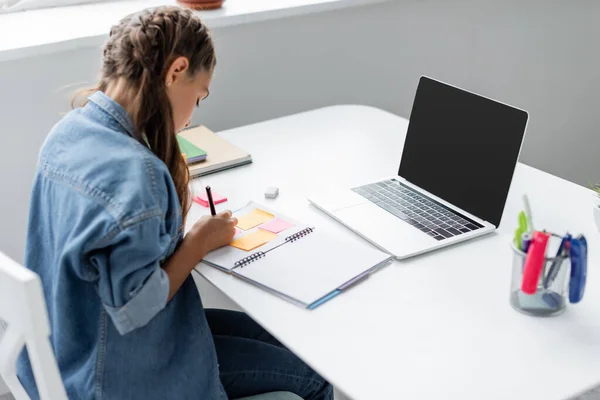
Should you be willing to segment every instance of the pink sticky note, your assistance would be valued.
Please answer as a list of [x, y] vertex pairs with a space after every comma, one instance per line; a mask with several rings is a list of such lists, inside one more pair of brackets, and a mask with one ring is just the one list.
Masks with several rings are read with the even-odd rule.
[[242, 233], [242, 232], [239, 228], [235, 227], [235, 235], [233, 236], [236, 236]]
[[273, 233], [277, 234], [295, 225], [293, 225], [293, 224], [278, 218], [275, 218], [270, 221], [264, 224], [259, 226], [260, 229], [269, 231]]
[[[208, 197], [207, 197], [206, 193], [203, 193], [197, 196], [194, 196], [193, 201], [205, 207], [209, 207]], [[213, 191], [212, 193], [213, 201], [215, 205], [227, 201], [227, 198]]]

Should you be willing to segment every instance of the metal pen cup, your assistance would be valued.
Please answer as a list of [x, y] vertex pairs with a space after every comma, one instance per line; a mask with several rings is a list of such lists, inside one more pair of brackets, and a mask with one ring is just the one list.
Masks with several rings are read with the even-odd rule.
[[[511, 247], [513, 254], [513, 263], [510, 300], [511, 306], [516, 310], [527, 315], [540, 316], [553, 316], [562, 313], [565, 309], [567, 303], [568, 275], [569, 277], [570, 263], [568, 257], [545, 257], [543, 271], [538, 282], [537, 288], [535, 293], [531, 295], [522, 292], [521, 287], [525, 262], [527, 254], [519, 249], [512, 242]], [[559, 235], [552, 234], [551, 239], [561, 238]], [[554, 270], [553, 276], [549, 277], [549, 273]]]

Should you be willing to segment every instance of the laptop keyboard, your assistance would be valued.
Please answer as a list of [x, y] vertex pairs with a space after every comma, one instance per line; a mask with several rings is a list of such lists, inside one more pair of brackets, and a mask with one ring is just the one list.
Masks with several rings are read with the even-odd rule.
[[392, 179], [359, 187], [352, 190], [368, 200], [437, 240], [442, 240], [482, 228], [482, 225], [425, 196], [394, 179]]

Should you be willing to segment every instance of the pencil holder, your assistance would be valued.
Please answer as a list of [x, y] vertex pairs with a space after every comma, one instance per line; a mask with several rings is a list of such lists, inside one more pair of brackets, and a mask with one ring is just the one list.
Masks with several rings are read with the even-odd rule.
[[[513, 263], [510, 302], [511, 306], [518, 311], [527, 315], [542, 316], [553, 316], [562, 313], [565, 309], [567, 303], [568, 283], [568, 279], [570, 267], [570, 258], [565, 258], [545, 257], [544, 264], [537, 286], [537, 291], [533, 294], [526, 294], [521, 289], [522, 285], [524, 265], [528, 254], [515, 247], [514, 242], [511, 246], [513, 254]], [[558, 272], [553, 278], [549, 276], [549, 270], [558, 268]], [[556, 243], [558, 235], [551, 235], [551, 241]], [[548, 248], [555, 247], [549, 245]]]

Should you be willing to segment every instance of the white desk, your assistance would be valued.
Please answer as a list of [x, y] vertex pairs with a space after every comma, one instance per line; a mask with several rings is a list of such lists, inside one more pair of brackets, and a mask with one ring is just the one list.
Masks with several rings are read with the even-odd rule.
[[[355, 400], [404, 399], [564, 399], [600, 382], [600, 235], [593, 224], [591, 191], [524, 165], [519, 164], [499, 232], [483, 238], [403, 262], [395, 262], [356, 287], [313, 311], [304, 310], [213, 268], [200, 265], [201, 274], [342, 391]], [[366, 243], [309, 204], [306, 199], [310, 192], [333, 185], [356, 185], [394, 173], [398, 167], [407, 125], [406, 119], [375, 109], [357, 106], [337, 106], [222, 132], [223, 136], [251, 152], [255, 164], [196, 180], [194, 184], [197, 192], [206, 184], [230, 198], [219, 209], [239, 207], [252, 198], [319, 227], [349, 237], [358, 243]], [[545, 319], [524, 316], [513, 310], [508, 303], [511, 272], [511, 254], [509, 244], [521, 203], [521, 194], [526, 190], [530, 197], [536, 226], [561, 232], [584, 233], [590, 245], [588, 284], [584, 300], [580, 304], [571, 306], [561, 316]], [[267, 186], [279, 186], [281, 195], [274, 201], [265, 200], [262, 193]], [[207, 210], [195, 205], [190, 214], [191, 220]]]

